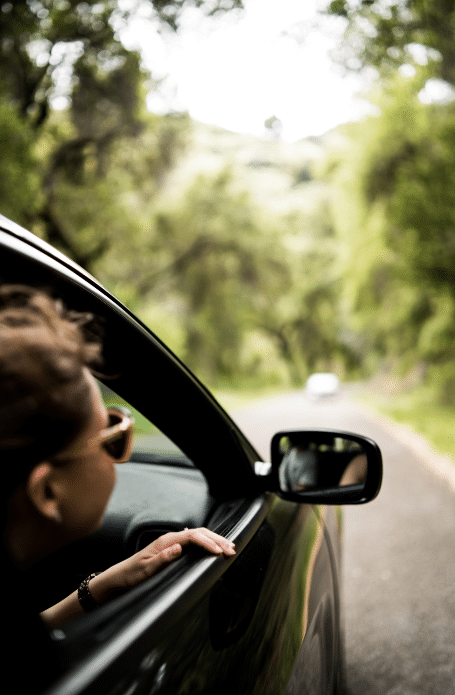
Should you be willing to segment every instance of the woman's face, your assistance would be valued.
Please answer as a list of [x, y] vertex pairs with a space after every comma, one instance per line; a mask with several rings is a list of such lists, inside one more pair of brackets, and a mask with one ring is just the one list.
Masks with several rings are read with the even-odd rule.
[[72, 539], [83, 537], [97, 530], [102, 522], [105, 510], [114, 487], [116, 478], [115, 464], [113, 460], [100, 445], [89, 444], [91, 440], [108, 425], [108, 415], [95, 380], [87, 369], [86, 377], [90, 387], [91, 399], [91, 415], [86, 427], [66, 449], [57, 456], [66, 463], [59, 468], [62, 485], [61, 489], [62, 493], [60, 508], [62, 523]]

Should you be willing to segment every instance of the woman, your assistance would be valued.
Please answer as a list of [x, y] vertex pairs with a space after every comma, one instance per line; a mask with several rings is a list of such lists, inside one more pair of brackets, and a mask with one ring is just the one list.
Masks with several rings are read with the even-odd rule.
[[[106, 507], [115, 483], [115, 463], [128, 458], [128, 436], [133, 426], [126, 416], [120, 415], [111, 422], [91, 370], [100, 360], [101, 344], [86, 335], [84, 328], [88, 316], [66, 312], [60, 301], [54, 301], [46, 293], [24, 286], [4, 286], [0, 291], [0, 448], [3, 461], [8, 463], [4, 483], [7, 513], [5, 539], [11, 556], [20, 569], [27, 570], [42, 558], [69, 543], [92, 533], [101, 525]], [[96, 575], [90, 575], [75, 592], [40, 614], [47, 625], [55, 627], [107, 601], [143, 581], [180, 556], [184, 545], [194, 544], [214, 554], [235, 555], [234, 544], [207, 529], [200, 528], [165, 534], [136, 554]]]

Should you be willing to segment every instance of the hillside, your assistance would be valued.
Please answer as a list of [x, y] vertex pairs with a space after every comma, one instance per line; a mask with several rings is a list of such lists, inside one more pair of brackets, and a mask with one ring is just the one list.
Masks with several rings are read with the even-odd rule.
[[333, 139], [330, 135], [319, 138], [308, 138], [292, 143], [261, 139], [248, 134], [238, 134], [219, 127], [192, 120], [192, 130], [188, 149], [169, 178], [166, 188], [166, 195], [179, 195], [199, 173], [214, 173], [227, 166], [231, 168], [241, 190], [248, 189], [253, 199], [260, 206], [278, 214], [285, 214], [295, 211], [309, 211], [314, 207], [315, 201], [320, 199], [321, 192], [321, 183], [313, 180], [314, 165], [324, 154], [328, 138]]

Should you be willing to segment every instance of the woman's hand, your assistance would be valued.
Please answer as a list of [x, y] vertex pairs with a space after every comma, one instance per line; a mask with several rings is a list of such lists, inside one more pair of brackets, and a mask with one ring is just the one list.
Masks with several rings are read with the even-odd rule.
[[[187, 529], [180, 532], [170, 532], [160, 537], [143, 549], [129, 558], [109, 568], [89, 581], [89, 590], [96, 602], [102, 604], [135, 586], [154, 574], [174, 560], [181, 556], [185, 545], [196, 545], [206, 550], [210, 553], [218, 555], [223, 553], [227, 556], [235, 555], [234, 544], [224, 538], [205, 528]], [[57, 627], [81, 615], [84, 611], [78, 600], [78, 591], [73, 593], [40, 614], [46, 624], [51, 628]]]
[[153, 575], [174, 560], [181, 556], [184, 546], [191, 545], [196, 545], [213, 554], [231, 556], [235, 554], [234, 544], [221, 536], [205, 528], [198, 528], [168, 533], [160, 537], [146, 547], [125, 560], [109, 568], [91, 580], [89, 584], [89, 590], [96, 601], [101, 604], [137, 585]]

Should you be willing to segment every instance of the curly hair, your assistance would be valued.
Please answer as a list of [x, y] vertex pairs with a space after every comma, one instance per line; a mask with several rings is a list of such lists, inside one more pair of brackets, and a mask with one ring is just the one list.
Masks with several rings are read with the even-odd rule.
[[69, 444], [85, 426], [90, 416], [90, 390], [83, 370], [100, 360], [101, 344], [87, 339], [83, 328], [92, 315], [67, 311], [62, 302], [54, 299], [44, 291], [21, 285], [7, 285], [0, 288], [0, 453], [9, 489], [24, 481], [32, 467], [41, 461], [51, 458]]

